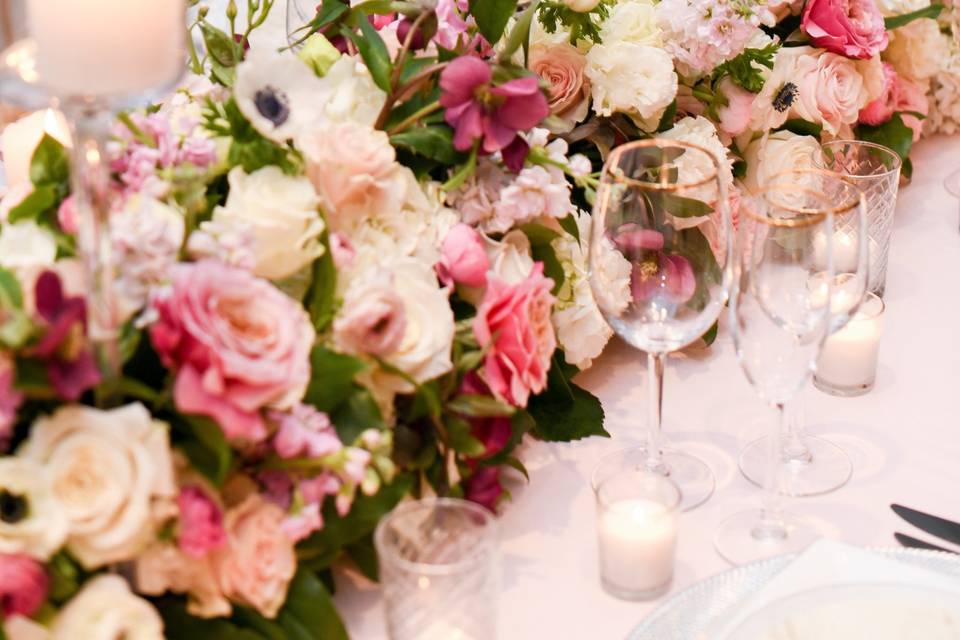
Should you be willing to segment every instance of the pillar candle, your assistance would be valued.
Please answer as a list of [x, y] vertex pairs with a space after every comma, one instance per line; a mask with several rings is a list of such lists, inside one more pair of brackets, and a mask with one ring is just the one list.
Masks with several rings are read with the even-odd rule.
[[644, 498], [621, 500], [608, 505], [600, 516], [598, 523], [601, 571], [604, 581], [623, 592], [635, 592], [654, 591], [669, 583], [672, 579], [677, 535], [677, 514], [659, 502]]
[[186, 32], [184, 0], [27, 0], [29, 30], [37, 45], [37, 63], [41, 83], [64, 95], [102, 95], [135, 93], [162, 86], [176, 80], [185, 64], [185, 42]]

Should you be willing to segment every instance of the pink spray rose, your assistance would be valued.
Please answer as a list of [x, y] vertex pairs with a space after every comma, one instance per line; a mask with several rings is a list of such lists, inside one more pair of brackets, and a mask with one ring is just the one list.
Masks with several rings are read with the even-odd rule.
[[227, 533], [227, 545], [214, 553], [212, 559], [215, 573], [223, 593], [229, 600], [253, 608], [266, 617], [274, 618], [285, 601], [288, 586], [296, 571], [297, 563], [292, 541], [283, 530], [282, 525], [285, 519], [285, 512], [274, 504], [253, 493], [245, 501], [230, 509], [225, 516], [225, 526]]
[[223, 545], [226, 539], [222, 521], [222, 514], [219, 506], [198, 486], [184, 486], [180, 491], [177, 500], [180, 516], [180, 525], [177, 542], [181, 550], [193, 557], [201, 557]]
[[896, 110], [901, 112], [902, 121], [913, 130], [913, 138], [914, 142], [918, 141], [922, 133], [923, 127], [923, 121], [919, 118], [906, 112], [915, 112], [925, 116], [929, 114], [929, 104], [926, 88], [920, 83], [898, 76], [895, 87], [896, 101]]
[[283, 458], [290, 458], [304, 456], [315, 459], [324, 457], [340, 450], [343, 446], [327, 415], [308, 405], [299, 404], [288, 413], [272, 412], [271, 416], [280, 426], [272, 442], [278, 455]]
[[503, 488], [500, 482], [498, 467], [485, 467], [476, 471], [465, 483], [465, 498], [487, 508], [493, 512], [499, 499], [503, 492]]
[[489, 260], [485, 252], [482, 239], [477, 231], [468, 225], [460, 223], [454, 226], [448, 232], [443, 242], [441, 258], [436, 267], [440, 281], [446, 286], [456, 283], [471, 287], [483, 287], [486, 283], [486, 273], [489, 267]]
[[545, 388], [550, 361], [556, 346], [556, 339], [550, 316], [554, 299], [551, 293], [553, 281], [543, 275], [543, 263], [536, 263], [528, 277], [512, 285], [492, 277], [473, 323], [473, 330], [480, 346], [487, 350], [480, 376], [497, 398], [518, 407], [525, 407], [531, 393], [538, 393]]
[[541, 91], [537, 77], [531, 76], [511, 80], [497, 87], [492, 84], [492, 69], [489, 64], [474, 56], [462, 56], [452, 61], [443, 71], [440, 78], [441, 94], [440, 103], [445, 109], [445, 121], [455, 129], [454, 146], [461, 151], [469, 151], [477, 140], [482, 140], [481, 152], [489, 154], [501, 150], [513, 141], [519, 131], [527, 130], [539, 124], [549, 113], [547, 99]]
[[309, 356], [315, 335], [311, 322], [303, 308], [268, 282], [240, 269], [209, 260], [195, 263], [176, 264], [171, 270], [172, 287], [152, 302], [160, 318], [150, 329], [152, 343], [165, 365], [176, 370], [174, 398], [179, 411], [210, 416], [218, 423], [228, 437], [257, 442], [267, 437], [267, 430], [261, 408], [288, 409], [302, 397], [310, 378]]
[[834, 53], [857, 59], [869, 59], [887, 47], [888, 37], [882, 15], [873, 0], [808, 0], [803, 12], [801, 26], [802, 30], [810, 36], [813, 44]]
[[49, 582], [48, 577], [42, 565], [34, 559], [24, 555], [0, 554], [0, 612], [5, 619], [15, 615], [30, 616], [36, 612], [46, 599]]
[[897, 81], [897, 75], [892, 65], [888, 63], [883, 63], [883, 71], [884, 81], [881, 95], [866, 105], [859, 113], [859, 121], [864, 124], [877, 126], [889, 121], [895, 111], [897, 99], [896, 93]]

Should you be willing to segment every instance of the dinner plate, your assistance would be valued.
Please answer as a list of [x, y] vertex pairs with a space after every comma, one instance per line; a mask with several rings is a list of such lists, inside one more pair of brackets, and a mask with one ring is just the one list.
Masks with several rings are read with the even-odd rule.
[[[716, 640], [723, 637], [729, 628], [733, 618], [745, 613], [743, 603], [763, 589], [802, 554], [791, 554], [771, 558], [731, 569], [697, 583], [671, 597], [644, 619], [628, 636], [628, 640]], [[905, 567], [924, 569], [942, 576], [955, 579], [960, 586], [960, 557], [943, 552], [896, 548], [871, 549], [882, 558], [904, 563]]]

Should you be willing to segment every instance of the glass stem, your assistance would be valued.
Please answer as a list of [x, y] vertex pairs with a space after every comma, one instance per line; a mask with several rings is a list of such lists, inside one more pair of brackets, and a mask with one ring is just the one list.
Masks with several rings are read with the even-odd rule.
[[783, 437], [788, 428], [789, 417], [784, 403], [780, 403], [776, 405], [779, 416], [779, 425], [769, 444], [767, 466], [764, 482], [764, 495], [760, 519], [752, 531], [753, 538], [760, 540], [781, 539], [787, 538], [788, 534], [784, 520], [784, 515], [780, 485], [780, 470], [782, 461], [781, 454]]
[[663, 385], [664, 369], [664, 354], [648, 353], [648, 368], [649, 376], [648, 387], [649, 391], [648, 408], [648, 422], [646, 456], [646, 465], [649, 470], [659, 473], [665, 473], [660, 444], [662, 421]]
[[111, 113], [93, 105], [75, 109], [71, 114], [74, 126], [74, 139], [72, 172], [72, 192], [78, 219], [78, 252], [84, 266], [89, 294], [87, 298], [87, 331], [97, 357], [103, 379], [101, 389], [106, 392], [99, 398], [100, 404], [109, 404], [108, 398], [119, 380], [121, 363], [119, 344], [120, 323], [114, 288], [115, 269], [113, 264], [109, 217], [110, 210], [109, 165], [106, 151]]
[[782, 457], [784, 462], [791, 467], [801, 467], [812, 463], [812, 454], [806, 443], [804, 412], [804, 403], [800, 396], [786, 403], [786, 430], [783, 440]]

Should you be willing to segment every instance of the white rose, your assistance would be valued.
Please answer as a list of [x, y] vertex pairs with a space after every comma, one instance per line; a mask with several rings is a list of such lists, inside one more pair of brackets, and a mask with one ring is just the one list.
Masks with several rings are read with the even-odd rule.
[[677, 92], [678, 80], [671, 57], [661, 49], [629, 42], [621, 41], [595, 45], [587, 54], [586, 74], [591, 81], [594, 109], [600, 116], [609, 116], [616, 112], [622, 112], [645, 119], [656, 118], [672, 102]]
[[891, 31], [889, 44], [882, 54], [882, 58], [891, 63], [899, 74], [909, 79], [916, 81], [927, 79], [939, 73], [950, 57], [949, 39], [941, 33], [936, 19], [922, 18], [913, 21], [904, 26]]
[[565, 354], [565, 360], [581, 369], [587, 369], [594, 358], [600, 355], [613, 333], [597, 306], [588, 277], [587, 249], [591, 230], [591, 216], [584, 212], [575, 212], [578, 226], [580, 241], [566, 233], [551, 243], [564, 269], [564, 283], [558, 292], [552, 314], [552, 321], [557, 333], [557, 339]]
[[601, 29], [601, 41], [605, 43], [620, 41], [625, 41], [637, 44], [658, 47], [662, 44], [661, 39], [661, 30], [658, 24], [655, 8], [653, 3], [647, 0], [637, 0], [618, 3], [611, 8], [610, 15], [605, 21]]
[[249, 232], [253, 237], [253, 271], [256, 275], [270, 279], [280, 279], [292, 275], [322, 255], [324, 248], [319, 239], [325, 227], [318, 211], [320, 202], [312, 184], [307, 178], [286, 176], [278, 167], [268, 166], [247, 175], [240, 166], [232, 169], [229, 175], [230, 191], [225, 205], [214, 209], [211, 224], [204, 225], [204, 230], [214, 234], [226, 232]]
[[369, 72], [357, 56], [344, 55], [333, 64], [320, 82], [324, 86], [327, 97], [322, 106], [323, 114], [328, 119], [335, 122], [351, 121], [373, 127], [386, 99], [386, 95], [373, 81]]
[[88, 569], [131, 559], [139, 553], [153, 537], [159, 522], [176, 512], [173, 502], [176, 495], [167, 426], [153, 419], [141, 404], [133, 404], [105, 411], [77, 405], [62, 407], [51, 416], [39, 418], [32, 427], [30, 436], [18, 453], [46, 466], [50, 471], [53, 496], [69, 521], [68, 550]]
[[[719, 168], [719, 179], [728, 194], [733, 184], [732, 164], [727, 154], [727, 149], [720, 140], [715, 125], [703, 116], [687, 117], [680, 120], [670, 129], [659, 136], [664, 139], [675, 140], [690, 143], [708, 151], [715, 157]], [[685, 184], [695, 184], [717, 173], [717, 166], [702, 153], [690, 151], [678, 157], [676, 161], [678, 168], [678, 182]], [[681, 195], [708, 203], [716, 202], [719, 194], [715, 183], [709, 183], [700, 187], [684, 190]]]
[[54, 500], [50, 476], [45, 468], [33, 460], [17, 457], [0, 457], [0, 508], [4, 514], [0, 521], [0, 553], [13, 554], [26, 554], [43, 562], [60, 549], [67, 535], [68, 523], [60, 505]]
[[483, 236], [485, 249], [490, 265], [489, 273], [509, 284], [515, 284], [527, 278], [534, 266], [534, 262], [531, 256], [531, 244], [525, 233], [519, 230], [513, 230], [502, 237], [499, 242]]
[[46, 627], [23, 615], [15, 614], [5, 619], [2, 624], [2, 629], [6, 634], [7, 640], [50, 640], [50, 630]]
[[32, 270], [51, 266], [55, 262], [57, 249], [56, 241], [52, 233], [41, 227], [31, 220], [27, 220], [13, 224], [5, 224], [0, 231], [0, 266], [14, 270]]
[[815, 158], [820, 154], [820, 142], [812, 136], [803, 136], [784, 130], [770, 134], [764, 147], [762, 138], [754, 142], [746, 149], [747, 175], [743, 182], [748, 190], [755, 193], [772, 176], [786, 172], [813, 167]]
[[115, 640], [119, 638], [126, 640], [164, 640], [163, 623], [158, 613], [149, 602], [133, 594], [124, 579], [116, 575], [101, 575], [91, 580], [58, 614], [52, 626], [52, 640]]
[[570, 9], [577, 12], [589, 12], [596, 8], [596, 7], [600, 2], [600, 0], [562, 0], [564, 5]]

